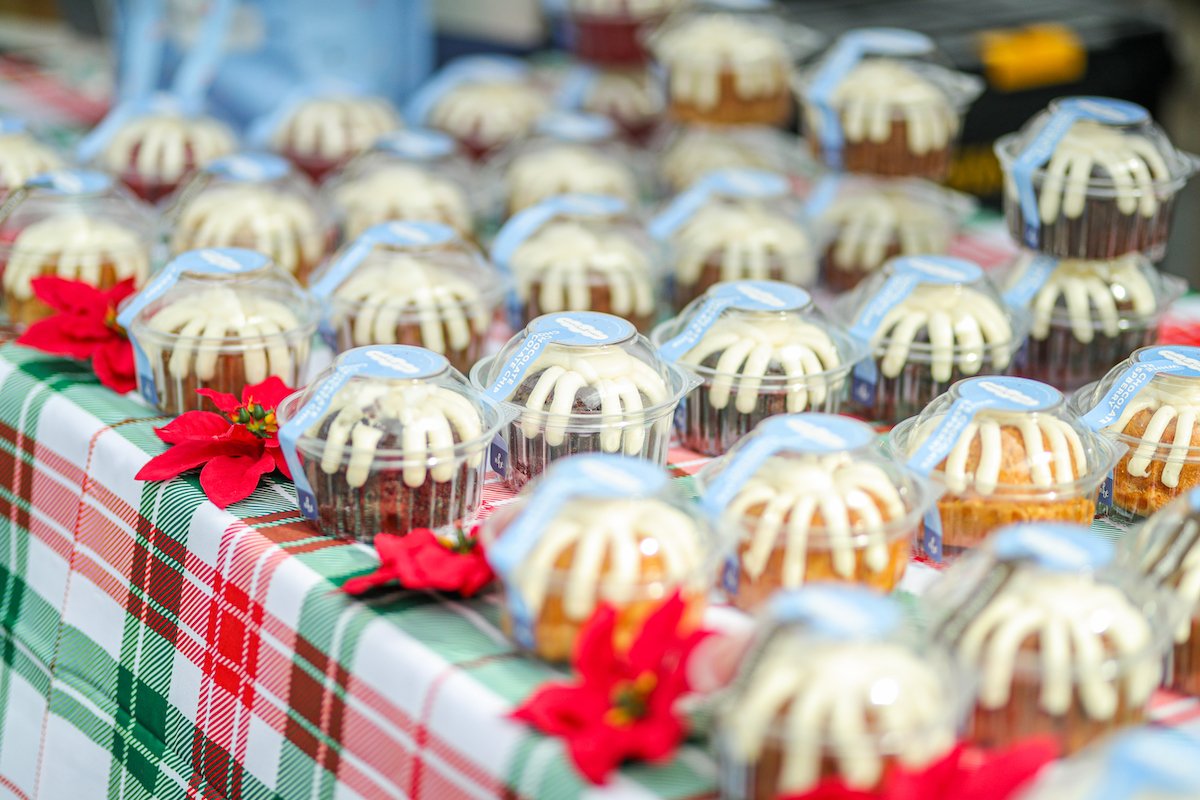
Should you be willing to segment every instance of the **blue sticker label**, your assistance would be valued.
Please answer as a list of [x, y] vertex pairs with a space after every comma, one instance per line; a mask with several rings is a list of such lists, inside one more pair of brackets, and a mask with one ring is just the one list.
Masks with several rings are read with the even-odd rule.
[[929, 559], [936, 563], [942, 563], [944, 558], [943, 545], [943, 529], [939, 510], [936, 504], [924, 515], [923, 521], [922, 540], [922, 550]]
[[788, 179], [784, 176], [770, 171], [745, 168], [731, 168], [710, 172], [701, 178], [685, 191], [674, 198], [647, 226], [650, 235], [659, 240], [667, 240], [713, 198], [763, 199], [787, 196], [790, 190]]
[[430, 112], [445, 95], [461, 85], [477, 82], [515, 82], [525, 80], [529, 71], [527, 66], [518, 59], [504, 56], [487, 55], [463, 57], [450, 62], [413, 94], [405, 110], [408, 121], [415, 126], [424, 125]]
[[1047, 282], [1059, 265], [1059, 260], [1049, 256], [1039, 254], [1030, 256], [1019, 274], [1002, 297], [1007, 304], [1016, 308], [1027, 308], [1037, 294]]
[[826, 172], [818, 179], [809, 192], [804, 204], [805, 213], [809, 219], [818, 219], [826, 212], [836, 199], [843, 185], [844, 175], [832, 172]]
[[855, 365], [852, 373], [851, 390], [851, 396], [854, 401], [862, 406], [873, 407], [876, 399], [876, 390], [878, 382], [878, 367], [874, 359], [866, 358]]
[[803, 454], [823, 455], [860, 449], [871, 444], [875, 438], [874, 430], [865, 423], [849, 417], [815, 412], [771, 416], [757, 426], [754, 432], [723, 459], [722, 471], [707, 488], [700, 502], [714, 516], [720, 515], [734, 499], [744, 486], [771, 457], [784, 452]]
[[1040, 215], [1037, 196], [1033, 184], [1033, 174], [1050, 160], [1059, 143], [1077, 122], [1085, 120], [1116, 126], [1134, 125], [1149, 120], [1149, 113], [1142, 107], [1126, 101], [1099, 97], [1074, 97], [1061, 100], [1053, 105], [1049, 118], [1037, 133], [1015, 157], [1011, 166], [1011, 176], [1016, 189], [1024, 224], [1022, 235], [1025, 246], [1037, 247], [1039, 243]]
[[[163, 296], [186, 273], [205, 275], [229, 275], [242, 274], [264, 268], [272, 263], [268, 256], [254, 251], [238, 248], [209, 248], [185, 252], [173, 259], [121, 308], [116, 323], [129, 332], [134, 318], [151, 303]], [[135, 365], [139, 378], [139, 391], [144, 399], [152, 405], [157, 405], [158, 399], [155, 379], [148, 355], [135, 337], [131, 333], [130, 340], [134, 351]]]
[[65, 196], [93, 195], [109, 190], [115, 185], [112, 177], [99, 171], [68, 168], [42, 173], [29, 179], [25, 185], [29, 188]]
[[526, 374], [546, 347], [551, 344], [580, 347], [605, 346], [627, 341], [636, 335], [635, 327], [625, 319], [600, 312], [565, 312], [543, 315], [533, 320], [525, 330], [525, 339], [503, 367], [486, 392], [497, 400], [505, 400], [520, 386]]
[[490, 446], [488, 455], [489, 459], [489, 464], [492, 471], [502, 478], [507, 478], [509, 462], [509, 450], [506, 441], [501, 433], [497, 433]]
[[1092, 429], [1098, 431], [1103, 430], [1119, 420], [1128, 404], [1160, 373], [1164, 373], [1192, 378], [1200, 377], [1200, 348], [1185, 346], [1159, 346], [1144, 348], [1136, 352], [1133, 362], [1112, 385], [1108, 392], [1082, 417], [1082, 421]]
[[616, 126], [609, 118], [599, 115], [565, 111], [555, 111], [543, 115], [536, 124], [536, 132], [541, 135], [565, 142], [578, 143], [596, 143], [613, 139], [616, 135]]
[[28, 127], [25, 121], [18, 117], [5, 115], [0, 117], [0, 135], [14, 135], [27, 132]]
[[849, 332], [864, 342], [869, 343], [887, 314], [912, 294], [916, 287], [923, 284], [968, 285], [981, 281], [983, 274], [982, 269], [972, 262], [947, 256], [922, 255], [896, 258], [890, 261], [886, 268], [890, 274], [878, 291], [863, 307]]
[[769, 281], [744, 280], [717, 284], [707, 291], [703, 300], [682, 331], [660, 346], [660, 354], [667, 360], [676, 361], [692, 349], [704, 336], [725, 311], [731, 309], [754, 312], [788, 311], [805, 309], [811, 305], [811, 297], [805, 290], [783, 282]]
[[1030, 561], [1047, 570], [1066, 572], [1101, 569], [1111, 564], [1115, 555], [1114, 545], [1109, 541], [1090, 532], [1086, 527], [1062, 523], [1038, 522], [1006, 526], [993, 534], [991, 546], [996, 557], [1004, 561]]
[[952, 390], [956, 396], [945, 415], [932, 433], [909, 459], [908, 464], [921, 475], [929, 475], [949, 454], [975, 416], [982, 411], [1017, 412], [1034, 413], [1050, 409], [1063, 402], [1063, 395], [1055, 388], [1033, 380], [1003, 376], [987, 376], [967, 379], [959, 382]]
[[599, 75], [597, 69], [584, 65], [576, 65], [570, 69], [564, 77], [558, 88], [555, 99], [558, 106], [567, 109], [579, 109], [584, 106], [595, 85]]
[[391, 154], [409, 161], [418, 162], [427, 162], [434, 161], [450, 156], [455, 152], [456, 144], [451, 137], [439, 131], [424, 129], [405, 129], [384, 134], [375, 141], [374, 148], [379, 151]]
[[330, 296], [354, 271], [373, 250], [379, 247], [398, 249], [417, 249], [440, 245], [456, 240], [458, 236], [454, 229], [441, 223], [413, 221], [394, 221], [375, 224], [367, 229], [347, 248], [334, 259], [317, 280], [310, 287], [310, 291], [315, 297], [324, 298]]
[[308, 400], [280, 429], [278, 435], [281, 450], [290, 469], [297, 494], [301, 512], [309, 519], [317, 519], [317, 507], [314, 492], [302, 468], [296, 444], [299, 438], [321, 420], [335, 397], [351, 378], [358, 376], [389, 380], [425, 380], [449, 370], [449, 363], [444, 356], [422, 348], [402, 345], [382, 345], [355, 348], [339, 356], [330, 375], [313, 391]]
[[623, 214], [629, 210], [626, 202], [619, 198], [600, 195], [568, 194], [554, 197], [519, 212], [500, 228], [491, 248], [492, 261], [507, 271], [512, 257], [521, 245], [549, 222], [560, 217], [603, 219]]
[[1088, 800], [1128, 800], [1135, 797], [1176, 798], [1180, 800], [1200, 797], [1200, 741], [1179, 731], [1166, 729], [1136, 728], [1115, 738], [1097, 764], [1104, 774], [1095, 779], [1095, 789]]
[[889, 636], [902, 626], [905, 616], [898, 603], [884, 595], [860, 587], [838, 584], [813, 584], [799, 589], [777, 592], [768, 602], [766, 609], [767, 619], [780, 625], [800, 624], [825, 636], [841, 639], [881, 639]]
[[808, 103], [815, 108], [820, 118], [819, 139], [826, 162], [834, 169], [841, 169], [844, 136], [838, 111], [833, 104], [833, 99], [839, 86], [848, 73], [868, 55], [882, 55], [900, 57], [920, 56], [933, 51], [933, 41], [923, 34], [914, 31], [890, 28], [865, 28], [848, 32], [838, 39], [812, 77], [807, 98]]
[[725, 559], [722, 569], [721, 576], [721, 588], [730, 596], [736, 596], [738, 592], [740, 584], [740, 564], [736, 557], [732, 556]]
[[666, 490], [669, 485], [669, 476], [661, 467], [646, 461], [608, 454], [585, 454], [555, 462], [538, 481], [521, 510], [500, 536], [487, 550], [486, 556], [493, 569], [508, 588], [507, 600], [513, 621], [514, 637], [524, 647], [533, 647], [532, 621], [519, 590], [511, 579], [515, 571], [524, 563], [561, 509], [571, 501], [586, 498], [641, 498], [652, 497]]
[[287, 176], [290, 170], [289, 163], [286, 159], [271, 153], [238, 153], [219, 158], [207, 164], [204, 168], [204, 173], [236, 182], [257, 183], [278, 180]]
[[1113, 492], [1114, 472], [1110, 470], [1100, 488], [1098, 494], [1098, 505], [1103, 509], [1107, 509], [1111, 510], [1113, 506]]

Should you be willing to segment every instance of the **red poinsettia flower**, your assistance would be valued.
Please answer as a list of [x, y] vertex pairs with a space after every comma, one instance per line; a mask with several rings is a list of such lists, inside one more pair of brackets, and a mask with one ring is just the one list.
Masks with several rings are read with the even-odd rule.
[[133, 278], [123, 281], [108, 291], [100, 290], [85, 282], [50, 276], [35, 278], [31, 283], [35, 297], [59, 313], [33, 324], [16, 340], [20, 344], [50, 353], [83, 360], [91, 359], [93, 369], [102, 384], [120, 393], [126, 393], [136, 388], [136, 377], [132, 347], [126, 332], [116, 321], [118, 304], [135, 291]]
[[277, 469], [290, 479], [290, 473], [279, 446], [275, 408], [292, 390], [277, 377], [272, 376], [261, 383], [244, 388], [241, 400], [230, 394], [201, 389], [196, 392], [206, 397], [222, 412], [194, 411], [187, 412], [156, 431], [160, 439], [172, 445], [169, 450], [151, 459], [136, 475], [137, 480], [154, 481], [167, 480], [196, 467], [201, 467], [200, 484], [208, 498], [220, 508], [244, 499], [254, 491], [261, 477]]
[[349, 579], [341, 588], [349, 594], [358, 595], [392, 582], [409, 589], [453, 592], [463, 597], [471, 597], [490, 583], [494, 577], [476, 537], [478, 526], [468, 533], [456, 529], [454, 540], [442, 540], [429, 528], [414, 529], [406, 535], [380, 533], [375, 536], [374, 544], [380, 559], [380, 565], [373, 573]]
[[565, 738], [570, 758], [585, 778], [599, 785], [622, 762], [632, 759], [656, 762], [666, 760], [674, 753], [686, 734], [686, 725], [674, 706], [689, 689], [685, 661], [707, 632], [687, 633], [680, 631], [686, 605], [678, 592], [648, 618], [627, 652], [618, 651], [614, 643], [617, 612], [609, 605], [600, 607], [581, 632], [573, 663], [580, 679], [573, 683], [552, 683], [542, 687], [512, 713], [513, 718], [529, 723], [543, 733]]
[[911, 771], [896, 767], [889, 773], [884, 785], [877, 793], [851, 789], [837, 780], [824, 781], [811, 791], [790, 796], [785, 800], [928, 800], [932, 798], [970, 798], [974, 800], [1010, 800], [1048, 764], [1059, 755], [1059, 747], [1053, 739], [1034, 738], [1006, 749], [989, 751], [960, 744], [944, 757], [923, 769]]

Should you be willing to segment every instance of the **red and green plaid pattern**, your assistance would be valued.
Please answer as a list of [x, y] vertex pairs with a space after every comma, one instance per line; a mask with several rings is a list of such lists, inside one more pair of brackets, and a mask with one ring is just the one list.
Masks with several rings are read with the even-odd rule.
[[[372, 570], [375, 557], [363, 546], [319, 536], [299, 515], [290, 483], [273, 480], [225, 512], [206, 502], [194, 477], [143, 485], [131, 477], [161, 446], [151, 429], [162, 421], [142, 406], [100, 387], [84, 366], [9, 345], [0, 350], [0, 736], [0, 795], [22, 798], [248, 798], [517, 798], [626, 797], [701, 798], [714, 796], [714, 765], [700, 744], [688, 745], [666, 766], [630, 765], [602, 792], [580, 784], [559, 744], [506, 719], [506, 712], [556, 671], [519, 655], [499, 631], [495, 600], [452, 601], [421, 593], [395, 592], [358, 602], [336, 590], [348, 578]], [[1156, 711], [1171, 724], [1197, 724], [1196, 703], [1163, 697]], [[671, 458], [683, 481], [704, 461], [677, 450]], [[491, 507], [510, 498], [497, 484], [485, 490]]]

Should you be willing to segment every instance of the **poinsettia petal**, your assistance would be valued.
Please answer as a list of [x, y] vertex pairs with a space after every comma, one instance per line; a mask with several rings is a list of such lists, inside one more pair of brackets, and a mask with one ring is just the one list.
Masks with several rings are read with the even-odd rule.
[[651, 670], [657, 672], [666, 652], [678, 646], [680, 641], [678, 629], [686, 606], [680, 594], [677, 590], [657, 609], [647, 617], [640, 632], [629, 649], [629, 660], [635, 671]]
[[123, 394], [136, 389], [136, 372], [131, 345], [128, 340], [114, 339], [99, 345], [92, 354], [92, 366], [102, 385]]
[[167, 424], [156, 429], [156, 433], [162, 441], [172, 444], [178, 444], [189, 441], [213, 439], [226, 433], [232, 426], [230, 422], [216, 413], [204, 411], [191, 411], [181, 415]]
[[57, 316], [41, 320], [30, 325], [17, 339], [18, 344], [52, 354], [66, 356], [79, 359], [85, 359], [91, 356], [95, 348], [95, 342], [77, 339], [71, 331], [71, 327], [64, 317]]
[[660, 761], [671, 756], [682, 741], [686, 732], [684, 727], [674, 715], [652, 715], [634, 725], [627, 733], [627, 745], [631, 756], [648, 761]]
[[628, 741], [625, 735], [607, 726], [596, 726], [588, 730], [582, 731], [567, 740], [568, 755], [580, 773], [590, 782], [597, 785], [604, 785], [610, 775], [628, 755], [627, 747]]
[[572, 661], [574, 667], [587, 682], [595, 681], [611, 683], [615, 678], [616, 655], [614, 651], [614, 637], [616, 618], [616, 611], [612, 606], [606, 603], [597, 608], [591, 617], [581, 630], [576, 643], [576, 648]]
[[242, 398], [244, 404], [256, 403], [267, 409], [276, 409], [281, 401], [294, 392], [279, 376], [272, 375], [260, 383], [244, 388]]
[[607, 709], [607, 697], [596, 692], [583, 685], [560, 683], [550, 683], [542, 686], [510, 714], [512, 718], [526, 722], [544, 734], [559, 736], [570, 736], [600, 720]]
[[118, 308], [121, 302], [136, 291], [136, 286], [135, 279], [131, 277], [123, 280], [118, 283], [110, 289], [102, 293], [107, 305], [113, 308]]
[[954, 796], [977, 798], [981, 800], [1004, 800], [1015, 795], [1020, 788], [1035, 778], [1044, 767], [1058, 756], [1059, 748], [1055, 740], [1043, 736], [1017, 744], [1008, 749], [989, 755], [982, 755], [983, 763], [964, 770], [965, 774], [955, 789], [959, 792]]
[[269, 439], [265, 441], [266, 450], [275, 459], [276, 465], [276, 469], [282, 473], [287, 479], [292, 480], [292, 476], [290, 466], [287, 462], [283, 452], [279, 445], [278, 441], [274, 439]]
[[108, 308], [107, 298], [96, 288], [85, 282], [60, 278], [56, 276], [44, 276], [32, 279], [31, 286], [34, 295], [44, 303], [54, 309], [68, 312], [79, 311], [98, 312], [102, 317]]
[[200, 395], [208, 399], [221, 411], [227, 414], [231, 414], [236, 411], [240, 404], [238, 398], [231, 394], [216, 391], [212, 389], [202, 388], [196, 390], [196, 394]]
[[223, 455], [212, 459], [201, 469], [200, 480], [201, 486], [210, 501], [221, 508], [244, 499], [254, 492], [262, 476], [274, 470], [274, 460], [264, 452], [255, 457], [246, 455]]
[[159, 481], [171, 479], [189, 470], [202, 466], [216, 458], [229, 456], [229, 448], [227, 444], [218, 440], [184, 441], [174, 445], [163, 453], [152, 458], [140, 469], [135, 478], [142, 481]]

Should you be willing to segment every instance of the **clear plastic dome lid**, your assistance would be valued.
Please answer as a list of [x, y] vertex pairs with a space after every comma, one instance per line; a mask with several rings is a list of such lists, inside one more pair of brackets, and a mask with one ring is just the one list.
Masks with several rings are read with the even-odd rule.
[[687, 0], [568, 0], [567, 5], [572, 14], [581, 17], [593, 17], [606, 18], [613, 17], [637, 20], [649, 20], [666, 14], [689, 1]]
[[481, 536], [489, 562], [503, 583], [516, 641], [527, 647], [533, 647], [534, 624], [548, 593], [564, 593], [564, 612], [569, 618], [584, 620], [601, 600], [622, 605], [637, 601], [666, 599], [676, 589], [700, 595], [710, 589], [722, 549], [713, 525], [697, 504], [690, 502], [664, 468], [644, 460], [604, 454], [582, 454], [556, 462], [523, 490], [517, 503], [504, 508], [485, 522]]
[[932, 402], [917, 417], [904, 421], [892, 430], [889, 441], [893, 451], [919, 473], [934, 476], [950, 493], [1005, 497], [1044, 498], [1082, 496], [1095, 487], [1112, 468], [1119, 454], [1108, 439], [1097, 435], [1069, 410], [1061, 391], [1033, 380], [1003, 376], [982, 376], [959, 381]]
[[662, 137], [656, 148], [661, 154], [658, 164], [661, 179], [669, 189], [682, 192], [711, 172], [727, 169], [752, 169], [776, 172], [787, 175], [812, 173], [815, 165], [803, 157], [800, 141], [793, 135], [768, 126], [729, 126], [689, 125], [668, 130]]
[[[912, 532], [936, 495], [931, 483], [884, 453], [872, 426], [849, 417], [820, 413], [802, 413], [768, 417], [724, 455], [702, 468], [695, 478], [701, 501], [715, 517], [725, 513], [734, 519], [767, 515], [766, 499], [789, 493], [793, 496], [788, 511], [791, 524], [810, 523], [808, 543], [824, 547], [841, 543], [852, 558], [852, 548], [872, 545], [870, 534], [894, 530]], [[807, 519], [796, 519], [807, 511]], [[775, 513], [784, 507], [776, 503]]]
[[820, 142], [827, 159], [840, 164], [840, 152], [845, 140], [858, 141], [867, 138], [882, 142], [890, 136], [893, 121], [898, 119], [908, 124], [911, 150], [923, 153], [953, 140], [966, 107], [981, 93], [984, 84], [979, 78], [954, 70], [930, 37], [914, 31], [892, 28], [861, 28], [844, 33], [819, 59], [796, 76], [795, 87], [806, 107], [809, 126]]
[[816, 51], [823, 41], [820, 34], [791, 20], [778, 5], [764, 0], [720, 0], [712, 2], [689, 2], [668, 17], [666, 21], [646, 35], [647, 44], [655, 59], [667, 69], [741, 72], [749, 68], [780, 66], [785, 69]]
[[971, 681], [943, 646], [920, 638], [898, 601], [862, 588], [840, 585], [816, 584], [775, 594], [762, 613], [757, 633], [718, 708], [716, 741], [723, 761], [742, 766], [759, 763], [772, 751], [781, 761], [776, 791], [781, 795], [807, 792], [832, 768], [852, 789], [876, 789], [893, 759], [914, 767], [926, 765], [948, 752], [956, 742], [971, 699]]
[[299, 156], [337, 160], [366, 150], [381, 135], [400, 127], [402, 123], [397, 110], [387, 98], [347, 92], [315, 94], [285, 105], [268, 121], [270, 146], [274, 150]]
[[[142, 385], [155, 386], [147, 354], [147, 346], [156, 351], [192, 350], [202, 341], [222, 351], [245, 349], [247, 357], [287, 359], [288, 341], [298, 335], [312, 335], [320, 315], [315, 302], [290, 275], [262, 253], [236, 248], [213, 248], [189, 251], [172, 259], [140, 292], [127, 300], [120, 309], [117, 323], [130, 332]], [[200, 354], [214, 360], [219, 356], [217, 349]], [[283, 350], [277, 357], [274, 348]]]
[[301, 458], [318, 460], [327, 472], [348, 467], [348, 481], [354, 485], [352, 472], [384, 467], [400, 471], [406, 487], [419, 487], [429, 478], [446, 483], [462, 464], [479, 465], [486, 456], [488, 446], [507, 417], [498, 404], [476, 389], [442, 356], [423, 348], [399, 345], [381, 345], [348, 350], [304, 388], [282, 402], [277, 412], [280, 444], [295, 481], [302, 511], [312, 519], [317, 515], [311, 487], [301, 466]]
[[1131, 707], [1144, 703], [1159, 685], [1170, 624], [1168, 600], [1129, 572], [1118, 567], [1113, 543], [1082, 526], [1046, 522], [1012, 525], [995, 532], [982, 546], [967, 552], [922, 595], [932, 636], [953, 649], [980, 677], [979, 704], [988, 710], [1003, 707], [1012, 697], [1014, 682], [1042, 684], [1037, 700], [1048, 714], [1063, 715], [1078, 701], [1089, 718], [1103, 719], [1115, 714], [1122, 693]]
[[1155, 327], [1158, 320], [1168, 307], [1186, 291], [1186, 280], [1158, 271], [1144, 254], [1132, 253], [1110, 260], [1085, 260], [1059, 259], [1030, 251], [1022, 251], [1009, 267], [1004, 283], [1006, 287], [1004, 298], [1011, 306], [1029, 309], [1031, 318], [1031, 337], [1045, 340], [1052, 326], [1071, 329], [1080, 341], [1089, 342], [1099, 334], [1113, 338], [1124, 330]]
[[30, 178], [41, 173], [57, 169], [62, 166], [63, 159], [55, 150], [39, 141], [30, 131], [24, 120], [10, 116], [0, 116], [0, 199], [8, 191], [23, 184]]
[[771, 216], [788, 221], [801, 237], [807, 240], [807, 232], [801, 222], [799, 205], [795, 201], [791, 180], [783, 174], [760, 169], [742, 168], [728, 168], [709, 172], [673, 198], [650, 220], [647, 227], [652, 236], [661, 241], [670, 241], [705, 215], [707, 209], [732, 207], [737, 208], [751, 207]]
[[1159, 728], [1142, 727], [1129, 730], [1103, 740], [1072, 758], [1047, 768], [1027, 792], [1020, 794], [1020, 800], [1190, 800], [1200, 796], [1200, 741], [1181, 731]]
[[433, 343], [460, 349], [466, 345], [444, 341], [443, 329], [454, 339], [459, 333], [465, 339], [473, 327], [490, 325], [493, 312], [508, 288], [507, 278], [490, 264], [475, 246], [463, 240], [452, 227], [433, 222], [391, 222], [377, 224], [343, 247], [313, 275], [309, 290], [331, 312], [328, 321], [335, 324], [347, 316], [353, 317], [357, 341], [386, 341], [397, 325], [415, 325], [428, 334], [425, 345], [441, 352]]
[[1089, 198], [1115, 200], [1123, 214], [1153, 216], [1162, 198], [1173, 196], [1196, 170], [1196, 158], [1177, 149], [1144, 107], [1125, 101], [1099, 97], [1072, 97], [1055, 99], [1017, 132], [997, 139], [995, 149], [1006, 177], [1006, 192], [1020, 204], [1028, 247], [1037, 245], [1038, 222], [1048, 224], [1058, 218], [1061, 212], [1072, 219], [1080, 216]]
[[12, 293], [33, 295], [28, 283], [52, 265], [60, 276], [98, 282], [102, 268], [111, 268], [115, 281], [132, 277], [140, 284], [148, 276], [154, 235], [153, 210], [104, 173], [80, 169], [62, 169], [36, 175], [9, 195], [0, 212], [0, 250], [5, 260], [4, 285]]
[[1128, 560], [1130, 567], [1146, 577], [1154, 584], [1174, 591], [1180, 602], [1177, 624], [1174, 633], [1176, 643], [1186, 642], [1191, 634], [1192, 619], [1200, 615], [1200, 540], [1197, 536], [1200, 531], [1200, 489], [1194, 488], [1165, 505], [1143, 524], [1124, 538], [1122, 555]]
[[735, 393], [737, 405], [743, 405], [742, 394], [752, 409], [763, 387], [783, 391], [799, 390], [796, 411], [822, 402], [827, 392], [836, 390], [854, 365], [868, 354], [862, 344], [820, 312], [805, 289], [774, 281], [736, 281], [716, 284], [673, 319], [659, 325], [650, 335], [663, 358], [685, 365], [706, 380], [721, 382], [726, 392]]
[[872, 265], [882, 264], [891, 246], [898, 244], [903, 255], [944, 252], [960, 227], [975, 213], [978, 203], [969, 196], [921, 179], [889, 179], [855, 175], [827, 174], [813, 183], [805, 197], [805, 211], [824, 238], [834, 239], [839, 262]]
[[879, 371], [886, 377], [895, 377], [909, 361], [931, 365], [935, 381], [948, 381], [955, 368], [964, 375], [978, 374], [988, 359], [993, 370], [1004, 370], [1027, 337], [1028, 323], [1025, 312], [1010, 308], [978, 265], [958, 258], [922, 255], [893, 258], [838, 301], [837, 309], [851, 324], [851, 333], [868, 344], [879, 361]]

